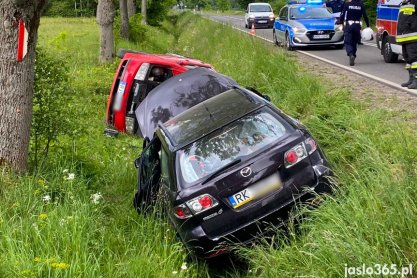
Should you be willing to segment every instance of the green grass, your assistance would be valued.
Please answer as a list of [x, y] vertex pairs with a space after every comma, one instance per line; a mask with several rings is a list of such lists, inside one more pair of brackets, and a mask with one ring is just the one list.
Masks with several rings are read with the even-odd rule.
[[[4, 171], [0, 172], [0, 277], [178, 277], [206, 277], [215, 273], [233, 277], [248, 276], [277, 277], [340, 277], [344, 275], [344, 266], [380, 263], [403, 265], [417, 262], [417, 204], [417, 175], [415, 126], [408, 125], [399, 114], [392, 121], [388, 111], [369, 109], [351, 100], [349, 91], [330, 90], [318, 79], [308, 74], [287, 52], [223, 26], [191, 15], [183, 16], [176, 27], [165, 22], [163, 30], [147, 27], [146, 40], [137, 43], [118, 41], [118, 45], [153, 52], [174, 52], [201, 59], [214, 65], [217, 71], [231, 76], [244, 86], [253, 86], [270, 95], [277, 106], [306, 124], [324, 149], [334, 168], [339, 186], [335, 196], [325, 199], [321, 207], [311, 212], [296, 232], [291, 226], [289, 238], [278, 237], [274, 243], [240, 250], [240, 254], [250, 262], [250, 271], [228, 269], [226, 274], [221, 270], [210, 270], [206, 264], [199, 262], [188, 262], [186, 271], [180, 268], [188, 256], [167, 222], [156, 216], [145, 217], [137, 215], [131, 205], [136, 185], [136, 173], [132, 162], [140, 152], [141, 140], [124, 136], [114, 139], [103, 137], [105, 107], [108, 92], [117, 63], [105, 66], [98, 65], [98, 29], [94, 19], [82, 19], [42, 18], [39, 43], [43, 48], [60, 56], [67, 62], [71, 72], [71, 114], [66, 115], [77, 127], [72, 136], [61, 137], [52, 147], [47, 166], [39, 173], [18, 177]], [[103, 195], [98, 204], [92, 203], [91, 196], [99, 192]], [[41, 200], [46, 194], [53, 198], [47, 203]], [[67, 180], [68, 173], [75, 173], [75, 179]]]

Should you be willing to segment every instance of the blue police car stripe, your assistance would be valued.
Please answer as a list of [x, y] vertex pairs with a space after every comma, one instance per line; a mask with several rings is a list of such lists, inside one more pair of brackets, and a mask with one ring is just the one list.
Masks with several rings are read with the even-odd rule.
[[383, 6], [379, 6], [377, 10], [377, 18], [380, 20], [385, 20], [396, 21], [398, 20], [399, 8], [398, 6], [398, 8]]

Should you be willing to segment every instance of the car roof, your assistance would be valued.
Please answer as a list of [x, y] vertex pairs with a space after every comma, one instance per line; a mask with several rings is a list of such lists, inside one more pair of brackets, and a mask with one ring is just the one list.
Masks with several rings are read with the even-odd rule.
[[250, 3], [249, 6], [256, 5], [266, 5], [270, 6], [270, 4], [269, 3], [261, 2], [256, 2], [254, 3]]
[[173, 151], [180, 149], [216, 130], [267, 104], [265, 100], [256, 94], [239, 87], [235, 88], [208, 99], [178, 115], [159, 126], [170, 142], [168, 142]]
[[199, 60], [178, 55], [174, 54], [158, 54], [138, 53], [128, 52], [124, 55], [123, 59], [135, 59], [139, 60], [143, 63], [151, 63], [155, 64], [162, 63], [171, 63], [180, 65], [184, 66], [188, 65], [192, 65], [211, 68], [212, 66], [203, 62]]

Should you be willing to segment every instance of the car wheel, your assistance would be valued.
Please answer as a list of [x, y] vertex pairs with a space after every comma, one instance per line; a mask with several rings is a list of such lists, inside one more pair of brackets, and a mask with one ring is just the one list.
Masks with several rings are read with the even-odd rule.
[[335, 48], [338, 49], [343, 49], [344, 45], [342, 44], [338, 45], [335, 45]]
[[289, 35], [290, 34], [286, 33], [285, 38], [284, 46], [287, 51], [293, 51], [294, 49], [291, 45]]
[[391, 44], [389, 43], [388, 38], [389, 37], [385, 37], [383, 38], [382, 47], [382, 54], [385, 62], [388, 63], [394, 63], [398, 61], [398, 54], [394, 53], [392, 50]]
[[245, 22], [245, 29], [249, 29], [247, 22], [246, 24]]

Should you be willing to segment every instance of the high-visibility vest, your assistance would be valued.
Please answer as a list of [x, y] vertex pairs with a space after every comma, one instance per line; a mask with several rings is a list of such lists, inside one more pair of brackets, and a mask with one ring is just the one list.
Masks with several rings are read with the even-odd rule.
[[400, 8], [398, 17], [396, 42], [399, 44], [403, 44], [413, 42], [417, 42], [417, 15], [416, 11], [417, 5], [417, 0], [411, 0], [409, 1], [404, 1]]

